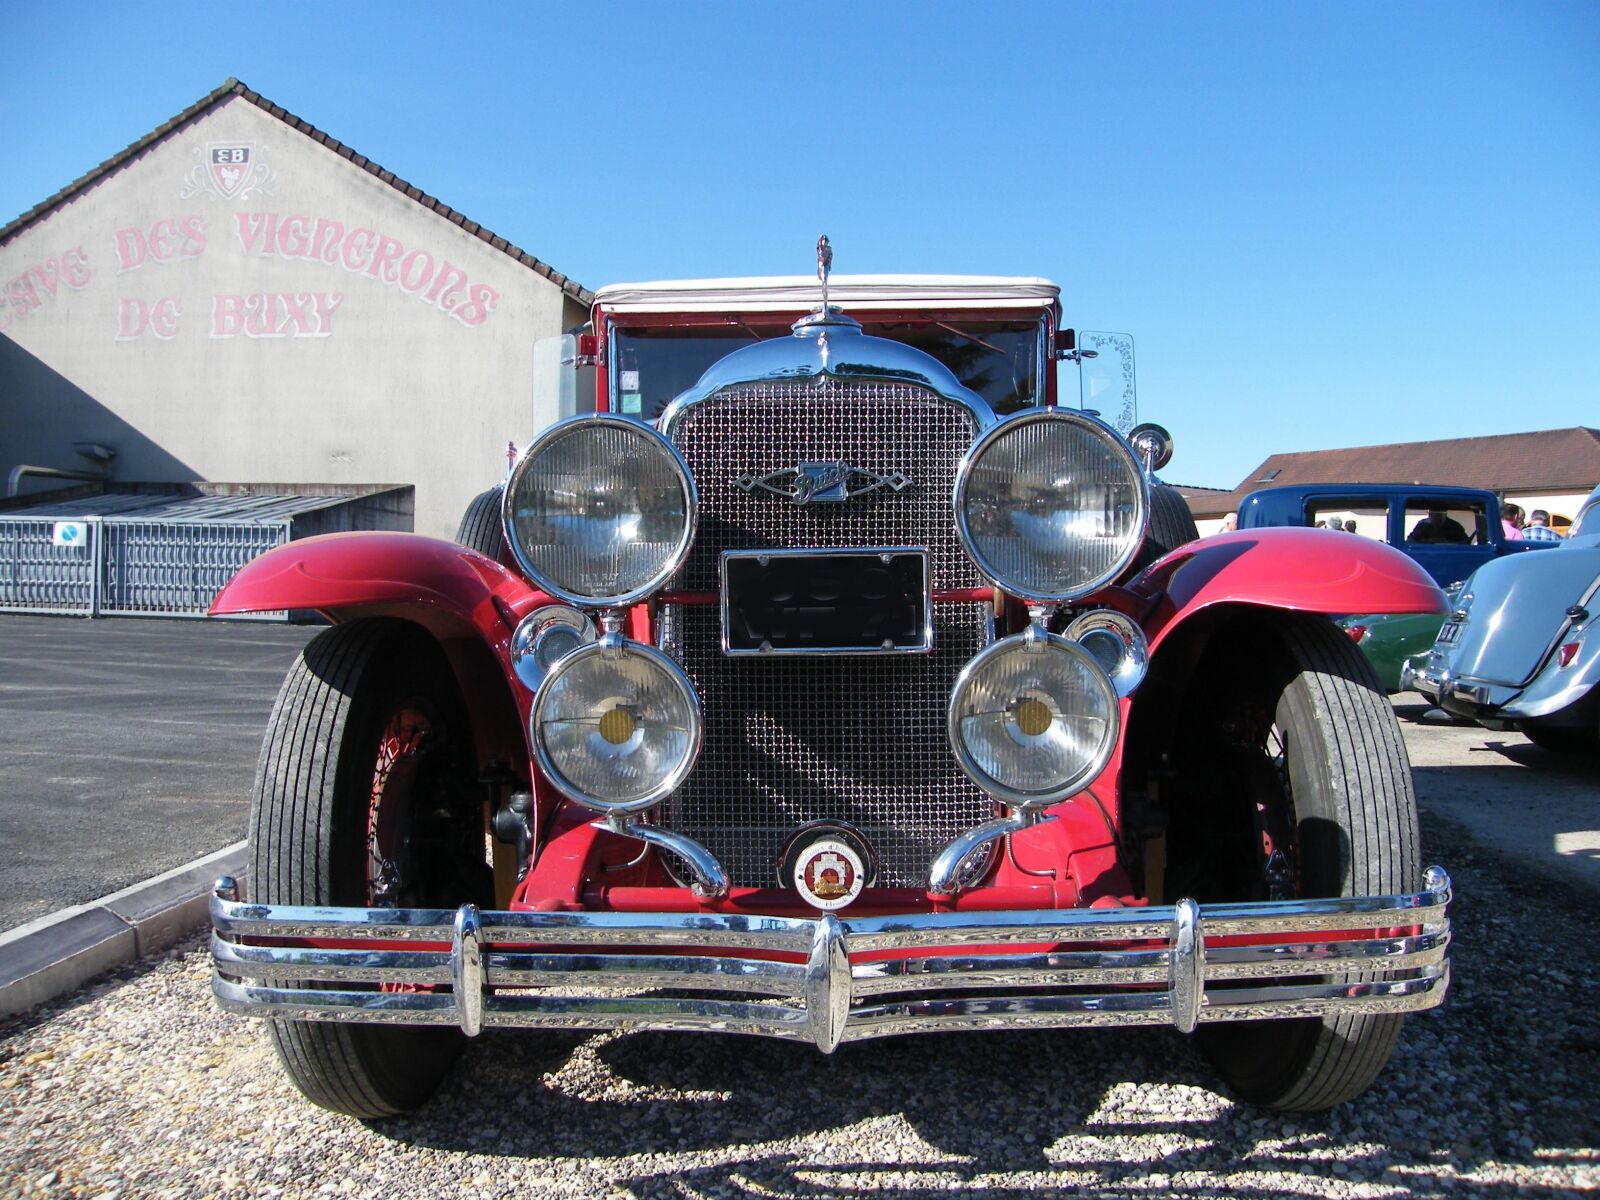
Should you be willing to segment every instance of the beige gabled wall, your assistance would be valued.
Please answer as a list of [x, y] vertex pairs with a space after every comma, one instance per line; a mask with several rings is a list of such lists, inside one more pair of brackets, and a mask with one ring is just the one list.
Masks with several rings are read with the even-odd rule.
[[417, 531], [449, 537], [469, 498], [503, 474], [507, 439], [525, 442], [537, 423], [532, 400], [533, 343], [582, 319], [582, 309], [547, 279], [241, 97], [231, 97], [150, 147], [0, 248], [0, 470], [22, 463], [81, 468], [72, 442], [99, 442], [117, 449], [113, 472], [122, 480], [414, 484]]

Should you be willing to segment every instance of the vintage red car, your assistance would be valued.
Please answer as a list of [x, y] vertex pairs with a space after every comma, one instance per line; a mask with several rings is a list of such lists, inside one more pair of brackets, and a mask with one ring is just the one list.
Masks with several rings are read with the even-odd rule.
[[407, 1110], [427, 1100], [464, 1042], [487, 1026], [721, 1031], [803, 1040], [828, 1053], [845, 1041], [921, 1032], [1164, 1023], [1195, 1034], [1229, 1086], [1255, 1103], [1322, 1108], [1361, 1093], [1385, 1066], [1406, 1013], [1440, 1004], [1448, 985], [1448, 877], [1421, 860], [1410, 770], [1394, 716], [1360, 653], [1325, 613], [1443, 612], [1441, 592], [1412, 561], [1384, 544], [1296, 529], [1255, 529], [1199, 540], [1177, 493], [1154, 479], [1171, 443], [1157, 426], [1123, 430], [1057, 395], [1057, 363], [1092, 351], [1062, 326], [1057, 287], [1042, 279], [900, 276], [826, 278], [699, 281], [603, 289], [577, 346], [594, 386], [520, 452], [478, 550], [414, 535], [361, 532], [295, 542], [254, 561], [220, 594], [214, 612], [315, 609], [332, 621], [290, 672], [270, 720], [255, 787], [248, 880], [220, 880], [212, 904], [216, 994], [227, 1009], [267, 1018], [285, 1071], [316, 1104], [365, 1118]]

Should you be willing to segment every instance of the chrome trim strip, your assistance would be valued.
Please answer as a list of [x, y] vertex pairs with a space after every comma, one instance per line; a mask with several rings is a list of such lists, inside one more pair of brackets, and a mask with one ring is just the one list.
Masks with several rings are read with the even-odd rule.
[[[224, 1009], [249, 1015], [318, 1020], [457, 1025], [470, 1036], [495, 1026], [726, 1031], [808, 1041], [826, 1053], [845, 1041], [932, 1030], [1166, 1023], [1188, 1032], [1202, 1022], [1352, 1012], [1405, 1012], [1441, 1004], [1449, 984], [1449, 877], [1431, 867], [1425, 892], [1393, 896], [1206, 906], [1191, 901], [1143, 909], [911, 914], [861, 919], [753, 917], [709, 912], [678, 914], [480, 912], [470, 904], [456, 910], [366, 910], [254, 905], [226, 899], [222, 880], [212, 896], [214, 992]], [[1370, 930], [1351, 939], [1216, 945], [1228, 933], [1261, 937], [1308, 930]], [[628, 947], [623, 953], [519, 952], [504, 947], [531, 943], [541, 946]], [[319, 948], [261, 940], [310, 938], [368, 942], [367, 948]], [[700, 995], [617, 995], [623, 989], [692, 990]], [[418, 984], [430, 990], [376, 991], [391, 981]], [[989, 948], [975, 956], [949, 953], [971, 943]], [[863, 956], [892, 950], [909, 956], [878, 961]]]

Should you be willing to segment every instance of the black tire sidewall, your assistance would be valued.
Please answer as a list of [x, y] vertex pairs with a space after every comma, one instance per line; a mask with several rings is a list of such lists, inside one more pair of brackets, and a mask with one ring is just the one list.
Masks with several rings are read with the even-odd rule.
[[[439, 751], [460, 760], [468, 730], [465, 705], [439, 647], [418, 629], [398, 620], [372, 619], [337, 625], [312, 640], [287, 678], [274, 709], [257, 774], [251, 813], [251, 899], [264, 903], [366, 907], [367, 816], [379, 738], [397, 704], [408, 702], [428, 713], [444, 743]], [[414, 1110], [428, 1100], [460, 1054], [465, 1040], [458, 1029], [273, 1019], [268, 1030], [284, 1066], [302, 1093], [319, 1105], [366, 1120]]]

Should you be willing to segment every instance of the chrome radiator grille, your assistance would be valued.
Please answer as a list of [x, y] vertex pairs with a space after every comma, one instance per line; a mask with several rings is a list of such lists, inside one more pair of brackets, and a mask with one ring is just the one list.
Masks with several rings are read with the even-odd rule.
[[[662, 612], [663, 646], [684, 665], [701, 696], [707, 721], [704, 751], [692, 776], [663, 806], [663, 823], [700, 841], [719, 857], [737, 885], [772, 886], [782, 845], [798, 826], [819, 819], [840, 819], [859, 827], [880, 856], [879, 886], [922, 886], [934, 854], [955, 836], [993, 815], [993, 804], [962, 774], [948, 748], [944, 712], [956, 675], [985, 642], [989, 608], [978, 603], [934, 606], [934, 652], [915, 656], [729, 658], [720, 652], [720, 610], [714, 606], [670, 606]], [[690, 558], [671, 589], [716, 592], [718, 556], [725, 549], [926, 546], [935, 589], [981, 585], [955, 534], [951, 500], [956, 465], [978, 430], [967, 411], [913, 385], [805, 382], [733, 387], [687, 411], [668, 432], [694, 473], [701, 499], [700, 526]], [[741, 475], [778, 472], [802, 462], [842, 462], [884, 475], [901, 470], [913, 483], [901, 493], [877, 492], [840, 503], [799, 505], [765, 491], [748, 493], [734, 484]]]

